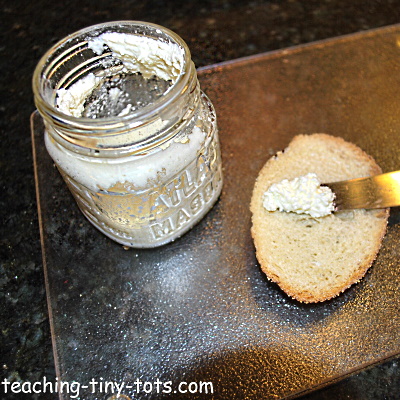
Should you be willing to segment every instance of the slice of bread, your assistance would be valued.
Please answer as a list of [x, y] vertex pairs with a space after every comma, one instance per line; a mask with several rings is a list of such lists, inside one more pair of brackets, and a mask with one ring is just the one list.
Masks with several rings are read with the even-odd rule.
[[251, 230], [256, 250], [256, 255], [262, 269], [269, 279], [277, 283], [289, 296], [302, 302], [320, 302], [335, 297], [362, 278], [375, 259], [386, 231], [389, 209], [371, 210], [354, 210], [337, 212], [321, 218], [314, 218], [308, 215], [266, 210], [263, 206], [263, 194], [272, 184], [287, 179], [293, 179], [311, 172], [316, 173], [320, 182], [325, 183], [375, 175], [381, 173], [381, 169], [372, 158], [355, 145], [340, 138], [325, 134], [297, 135], [285, 150], [268, 160], [257, 177], [251, 200], [252, 226]]

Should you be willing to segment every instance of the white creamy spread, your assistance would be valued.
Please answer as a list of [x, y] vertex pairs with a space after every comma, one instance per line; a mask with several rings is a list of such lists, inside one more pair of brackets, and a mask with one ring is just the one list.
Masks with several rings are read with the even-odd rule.
[[112, 187], [119, 182], [131, 182], [135, 190], [142, 190], [148, 188], [149, 182], [157, 180], [161, 170], [164, 177], [163, 179], [167, 180], [176, 175], [186, 165], [195, 158], [198, 151], [205, 139], [207, 133], [195, 126], [190, 136], [190, 141], [183, 143], [176, 142], [162, 150], [162, 155], [158, 152], [142, 156], [135, 155], [131, 157], [126, 157], [123, 163], [121, 159], [94, 159], [88, 160], [84, 157], [80, 157], [66, 149], [59, 146], [53, 142], [51, 138], [45, 135], [46, 146], [53, 160], [71, 177], [93, 191], [98, 191], [99, 187], [106, 189]]
[[[131, 182], [135, 190], [141, 190], [147, 188], [150, 181], [155, 181], [161, 172], [166, 181], [179, 172], [186, 165], [195, 158], [198, 151], [206, 139], [206, 132], [195, 126], [192, 131], [182, 138], [171, 141], [160, 147], [162, 151], [162, 155], [158, 152], [143, 156], [126, 157], [123, 161], [103, 158], [88, 161], [85, 157], [80, 157], [66, 149], [59, 146], [50, 138], [46, 136], [46, 145], [51, 156], [62, 169], [71, 177], [93, 191], [97, 191], [101, 187], [107, 189], [118, 183]], [[140, 72], [146, 79], [155, 75], [166, 80], [175, 80], [183, 70], [184, 58], [184, 49], [174, 43], [159, 41], [148, 37], [131, 34], [111, 33], [105, 33], [88, 41], [88, 47], [98, 54], [111, 50], [114, 57], [121, 60], [127, 72]], [[57, 94], [56, 105], [63, 113], [78, 117], [82, 117], [85, 101], [104, 78], [104, 74], [100, 77], [91, 73], [76, 82], [67, 89], [58, 89]], [[144, 138], [157, 131], [163, 129], [165, 122], [158, 118], [152, 122], [134, 130], [132, 134], [137, 139]], [[125, 93], [118, 88], [112, 88], [109, 92], [111, 101], [116, 101]], [[129, 104], [118, 114], [121, 116], [128, 115], [133, 105]], [[112, 144], [113, 137], [106, 137], [107, 143]]]
[[274, 211], [293, 212], [299, 214], [308, 214], [313, 217], [322, 217], [331, 214], [334, 210], [334, 194], [329, 187], [322, 186], [315, 173], [308, 173], [307, 175], [296, 178], [292, 180], [285, 179], [277, 183], [271, 185], [264, 194], [263, 203], [264, 208], [268, 211]]
[[169, 42], [169, 43], [143, 36], [112, 32], [108, 32], [88, 41], [88, 47], [99, 55], [103, 53], [105, 49], [104, 45], [108, 46], [115, 58], [122, 61], [126, 69], [130, 72], [140, 72], [146, 78], [150, 78], [154, 75], [165, 80], [170, 80], [175, 81], [183, 69], [184, 58], [183, 56], [184, 52], [182, 48], [176, 44]]
[[[124, 66], [125, 72], [135, 73], [139, 72], [147, 79], [156, 76], [167, 81], [175, 82], [183, 70], [184, 62], [184, 50], [177, 44], [170, 42], [165, 42], [148, 37], [131, 34], [126, 34], [110, 32], [88, 40], [88, 46], [94, 52], [99, 55], [106, 51], [106, 46], [111, 50], [113, 57], [121, 61]], [[81, 117], [83, 113], [85, 101], [102, 80], [103, 78], [90, 73], [76, 82], [67, 89], [63, 88], [57, 90], [56, 106], [64, 113], [76, 117]], [[127, 106], [120, 115], [121, 116], [128, 114], [130, 110]], [[117, 97], [120, 93], [114, 92]]]
[[76, 117], [81, 117], [84, 110], [84, 105], [87, 98], [93, 91], [96, 86], [101, 82], [102, 78], [96, 76], [92, 73], [89, 74], [72, 85], [67, 89], [62, 88], [57, 91], [56, 104], [59, 110], [66, 114]]

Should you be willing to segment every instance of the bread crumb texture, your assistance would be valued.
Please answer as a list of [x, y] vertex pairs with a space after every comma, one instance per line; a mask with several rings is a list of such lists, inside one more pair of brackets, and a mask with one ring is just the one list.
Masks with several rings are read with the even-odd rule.
[[287, 148], [268, 160], [257, 177], [251, 200], [252, 224], [251, 231], [256, 251], [257, 258], [263, 271], [269, 279], [277, 283], [289, 296], [302, 302], [321, 302], [335, 297], [362, 278], [376, 257], [386, 230], [389, 210], [357, 210], [343, 211], [319, 218], [277, 211], [269, 212], [263, 206], [263, 195], [270, 185], [285, 179], [290, 180], [308, 173], [316, 173], [320, 182], [331, 182], [375, 175], [381, 173], [381, 169], [372, 158], [355, 145], [340, 138], [324, 134], [296, 135]]

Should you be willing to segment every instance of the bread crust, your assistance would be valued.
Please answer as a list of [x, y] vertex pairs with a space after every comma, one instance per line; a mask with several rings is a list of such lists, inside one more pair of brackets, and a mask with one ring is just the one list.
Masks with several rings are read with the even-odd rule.
[[[357, 146], [341, 138], [322, 133], [315, 134], [295, 136], [286, 149], [268, 160], [259, 173], [254, 186], [250, 207], [252, 218], [251, 232], [261, 269], [269, 279], [277, 283], [283, 291], [296, 300], [307, 303], [322, 302], [337, 296], [363, 277], [376, 258], [386, 231], [389, 209], [373, 210], [357, 210], [335, 213], [330, 216], [316, 219], [291, 213], [273, 212], [266, 211], [262, 204], [263, 195], [270, 185], [286, 178], [291, 179], [314, 171], [322, 182], [330, 182], [375, 175], [381, 173], [381, 169], [372, 158]], [[354, 248], [346, 248], [346, 239]], [[343, 249], [343, 258], [339, 253]]]

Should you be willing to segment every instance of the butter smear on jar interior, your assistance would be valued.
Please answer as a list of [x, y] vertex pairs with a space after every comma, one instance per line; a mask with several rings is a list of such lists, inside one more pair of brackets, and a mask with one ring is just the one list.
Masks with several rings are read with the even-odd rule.
[[297, 177], [290, 181], [286, 179], [271, 185], [264, 194], [263, 203], [264, 208], [269, 211], [293, 212], [299, 214], [308, 214], [313, 217], [317, 218], [329, 215], [334, 211], [334, 194], [330, 188], [321, 185], [315, 173], [308, 173], [306, 176]]
[[186, 45], [180, 37], [165, 28], [147, 23], [123, 21], [89, 27], [66, 38], [47, 53], [38, 64], [33, 81], [36, 105], [45, 122], [45, 141], [47, 149], [85, 216], [103, 233], [119, 243], [132, 247], [155, 247], [172, 241], [194, 226], [209, 210], [219, 197], [222, 186], [221, 162], [215, 111], [210, 101], [200, 89], [195, 68]]

